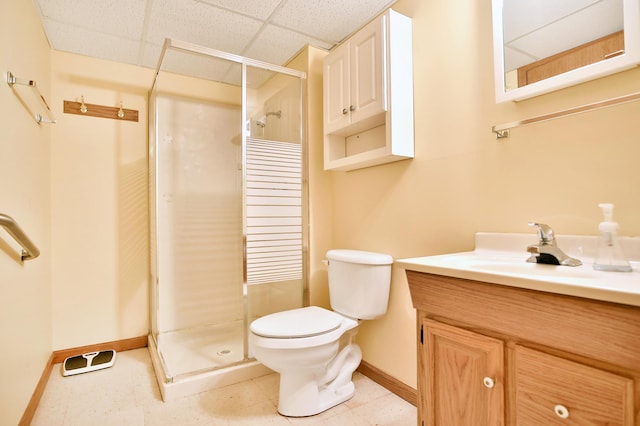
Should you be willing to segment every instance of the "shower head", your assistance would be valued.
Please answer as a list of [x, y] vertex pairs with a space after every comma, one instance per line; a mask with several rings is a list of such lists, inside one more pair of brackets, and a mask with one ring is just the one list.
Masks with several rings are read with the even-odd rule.
[[271, 112], [266, 112], [266, 114], [257, 119], [256, 120], [255, 124], [259, 127], [263, 129], [266, 127], [267, 117], [272, 116], [276, 116], [277, 118], [281, 118], [281, 110], [277, 110], [279, 111]]

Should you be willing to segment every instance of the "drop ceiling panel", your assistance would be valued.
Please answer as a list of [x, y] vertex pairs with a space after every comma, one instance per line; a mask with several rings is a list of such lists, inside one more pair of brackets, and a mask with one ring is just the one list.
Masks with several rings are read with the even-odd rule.
[[[302, 33], [309, 34], [321, 39], [337, 43], [341, 41], [368, 21], [393, 2], [386, 0], [370, 0], [366, 2], [335, 0], [287, 0], [283, 5], [274, 15], [273, 22], [293, 29]], [[369, 17], [363, 21], [363, 16]]]
[[154, 69], [156, 69], [158, 65], [160, 56], [162, 50], [162, 46], [157, 45], [149, 43], [143, 42], [141, 48], [139, 57], [135, 64]]
[[[396, 0], [33, 0], [39, 11], [45, 32], [53, 49], [124, 63], [156, 68], [165, 38], [171, 38], [283, 66], [307, 44], [327, 50], [364, 25], [392, 4]], [[225, 72], [221, 70], [205, 69], [200, 60], [186, 61], [181, 64], [171, 65], [185, 73], [193, 66], [193, 73], [201, 76]]]
[[528, 0], [509, 0], [504, 2], [503, 12], [505, 17], [504, 22], [504, 37], [506, 42], [508, 42], [543, 27], [548, 24], [574, 13], [594, 3], [594, 0], [538, 0], [534, 1]]
[[[109, 34], [132, 40], [139, 40], [142, 34], [143, 24], [145, 13], [145, 1], [119, 0], [90, 1], [82, 0], [37, 0], [35, 4], [39, 5], [42, 17], [47, 22], [55, 22], [66, 25], [82, 28], [87, 32]], [[56, 31], [47, 31], [48, 35]], [[56, 32], [61, 27], [57, 26]]]
[[165, 38], [173, 38], [233, 53], [240, 52], [262, 25], [260, 21], [202, 3], [190, 1], [160, 0], [153, 0], [145, 41], [155, 44], [162, 45]]
[[96, 32], [83, 27], [73, 26], [68, 25], [54, 21], [47, 20], [45, 24], [45, 29], [47, 33], [50, 44], [57, 47], [58, 50], [130, 64], [136, 64], [139, 53], [139, 42], [105, 33]]
[[185, 52], [173, 49], [167, 50], [167, 52], [162, 64], [162, 70], [179, 74], [183, 74], [204, 79], [216, 81], [224, 81], [227, 73], [233, 64], [232, 62], [217, 58]]
[[535, 61], [536, 59], [529, 55], [517, 50], [513, 49], [508, 46], [505, 46], [504, 59], [505, 63], [504, 66], [506, 71], [508, 72]]
[[281, 0], [264, 0], [258, 1], [236, 0], [200, 0], [201, 2], [227, 9], [265, 21], [271, 15], [281, 2]]
[[[549, 24], [532, 33], [522, 37], [509, 45], [519, 50], [527, 52], [533, 57], [540, 59], [562, 52], [618, 31], [622, 29], [622, 11], [608, 6], [605, 1]], [[571, 31], [572, 28], [583, 29], [579, 31]]]
[[622, 0], [535, 0], [510, 0], [505, 2], [504, 12], [505, 58], [505, 68], [510, 70], [570, 49], [623, 29], [623, 19]]
[[331, 43], [315, 39], [301, 34], [288, 29], [273, 25], [267, 25], [243, 54], [247, 57], [254, 58], [259, 58], [264, 61], [275, 64], [283, 64], [300, 50], [301, 47], [308, 44], [328, 50], [332, 47]]

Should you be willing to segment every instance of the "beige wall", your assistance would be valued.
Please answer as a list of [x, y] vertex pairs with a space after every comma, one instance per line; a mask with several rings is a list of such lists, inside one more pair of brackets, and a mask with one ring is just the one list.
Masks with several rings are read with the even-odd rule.
[[[51, 208], [54, 262], [53, 275], [53, 350], [143, 335], [148, 332], [148, 289], [147, 276], [148, 260], [147, 187], [146, 174], [147, 112], [146, 97], [152, 81], [151, 70], [56, 51], [52, 51], [52, 103], [59, 120], [53, 131], [51, 160], [52, 204]], [[307, 131], [317, 141], [313, 145], [313, 169], [316, 177], [312, 179], [313, 197], [322, 206], [315, 219], [321, 232], [313, 238], [318, 256], [314, 256], [315, 270], [311, 285], [313, 302], [328, 306], [326, 270], [321, 261], [330, 245], [331, 234], [326, 225], [330, 217], [327, 210], [329, 176], [322, 172], [321, 119], [321, 104], [315, 104], [321, 96], [321, 60], [325, 52], [312, 48], [302, 52], [292, 67], [304, 70], [308, 66], [315, 67], [308, 89], [308, 99], [317, 99], [309, 104], [309, 113], [315, 115], [315, 122], [309, 125]], [[87, 103], [117, 106], [122, 99], [125, 108], [139, 109], [140, 123], [134, 123], [62, 113], [63, 100], [79, 101], [82, 95]], [[183, 92], [189, 92], [189, 79], [173, 76], [180, 81], [167, 83], [180, 86]]]
[[[518, 103], [494, 104], [490, 2], [477, 0], [463, 4], [444, 0], [400, 0], [394, 8], [413, 18], [416, 159], [350, 172], [323, 172], [322, 161], [321, 62], [324, 52], [313, 48], [295, 60], [309, 67], [308, 97], [310, 157], [311, 231], [311, 303], [327, 307], [326, 269], [321, 262], [328, 248], [351, 248], [386, 252], [400, 258], [472, 249], [476, 231], [531, 232], [526, 224], [530, 219], [548, 222], [561, 234], [594, 234], [600, 218], [597, 202], [614, 202], [623, 235], [639, 235], [640, 192], [633, 185], [640, 181], [638, 128], [639, 102], [512, 130], [510, 140], [497, 141], [490, 126], [640, 90], [640, 70], [636, 69]], [[148, 332], [146, 152], [147, 128], [147, 92], [151, 84], [151, 70], [49, 50], [34, 8], [29, 1], [0, 16], [2, 40], [13, 40], [0, 46], [0, 70], [37, 80], [58, 118], [58, 125], [36, 125], [5, 84], [0, 84], [0, 149], [0, 212], [14, 215], [42, 251], [41, 257], [22, 266], [15, 259], [15, 248], [6, 234], [0, 234], [0, 294], [5, 302], [0, 323], [0, 339], [13, 349], [0, 354], [0, 423], [15, 424], [28, 401], [51, 350], [143, 335]], [[363, 323], [358, 337], [366, 361], [412, 386], [416, 384], [415, 314], [410, 301], [404, 271], [395, 268], [389, 310], [382, 319]], [[63, 114], [62, 100], [79, 100], [82, 95], [90, 103], [139, 109], [140, 123]]]
[[[147, 95], [152, 83], [152, 70], [110, 62], [57, 51], [52, 51], [51, 102], [59, 121], [52, 130], [51, 155], [51, 203], [53, 274], [52, 320], [54, 350], [146, 335], [148, 330], [148, 249], [147, 160]], [[63, 100], [80, 101], [83, 95], [86, 103], [117, 107], [122, 100], [123, 108], [139, 110], [139, 122], [132, 122], [63, 113]]]
[[[0, 353], [0, 425], [16, 425], [22, 415], [51, 353], [51, 255], [50, 238], [51, 226], [49, 214], [50, 198], [49, 173], [50, 133], [52, 124], [38, 124], [6, 82], [6, 71], [11, 71], [16, 77], [35, 80], [38, 87], [46, 99], [50, 100], [50, 50], [32, 2], [4, 2], [0, 10], [0, 76], [0, 206], [0, 212], [13, 217], [41, 252], [40, 257], [21, 264], [19, 257], [20, 247], [0, 227], [0, 299], [2, 303], [0, 310], [0, 339], [2, 346]], [[27, 86], [14, 86], [23, 97], [28, 90]]]
[[[526, 222], [534, 220], [550, 223], [559, 234], [595, 234], [601, 217], [597, 204], [605, 201], [614, 203], [622, 234], [638, 236], [640, 232], [640, 192], [636, 187], [640, 180], [640, 144], [638, 122], [640, 103], [632, 103], [512, 130], [509, 140], [496, 140], [491, 126], [640, 91], [640, 70], [636, 69], [518, 103], [494, 104], [491, 12], [490, 1], [454, 2], [446, 0], [400, 0], [393, 8], [413, 18], [415, 122], [415, 159], [346, 173], [333, 173], [333, 241], [336, 246], [387, 252], [396, 258], [413, 257], [473, 249], [475, 231], [532, 232]], [[403, 270], [394, 267], [389, 311], [384, 318], [362, 324], [358, 339], [366, 361], [412, 386], [416, 384], [415, 314], [412, 307]]]
[[323, 113], [322, 109], [323, 59], [328, 53], [324, 50], [312, 47], [306, 47], [286, 66], [307, 72], [305, 103], [307, 121], [305, 125], [305, 135], [308, 149], [307, 153], [309, 205], [309, 304], [329, 308], [329, 301], [327, 275], [327, 267], [321, 262], [325, 257], [325, 252], [333, 247], [331, 206], [332, 202], [331, 191], [332, 174], [324, 172], [323, 159]]

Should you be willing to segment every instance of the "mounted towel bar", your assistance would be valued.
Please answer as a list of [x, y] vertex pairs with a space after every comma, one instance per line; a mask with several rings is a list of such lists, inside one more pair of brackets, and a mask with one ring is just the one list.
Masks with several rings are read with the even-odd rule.
[[509, 129], [535, 123], [554, 119], [594, 110], [640, 100], [640, 92], [636, 92], [631, 94], [592, 103], [577, 107], [571, 108], [556, 112], [531, 118], [499, 125], [492, 126], [492, 130], [496, 135], [497, 139], [509, 138]]
[[[7, 72], [7, 83], [14, 91], [23, 104], [32, 114], [37, 123], [50, 123], [55, 124], [56, 120], [49, 106], [44, 97], [39, 91], [34, 80], [18, 78], [14, 76], [11, 72]], [[24, 86], [28, 87], [22, 94], [14, 87], [16, 84], [20, 86]]]
[[33, 259], [39, 256], [40, 252], [38, 249], [25, 234], [16, 222], [10, 216], [0, 213], [0, 224], [7, 232], [10, 235], [22, 246], [21, 259], [23, 261]]

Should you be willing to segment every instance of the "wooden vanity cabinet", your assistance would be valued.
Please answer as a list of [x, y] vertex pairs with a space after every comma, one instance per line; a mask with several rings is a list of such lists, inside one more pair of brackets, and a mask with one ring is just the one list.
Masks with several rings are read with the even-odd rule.
[[[420, 401], [424, 413], [429, 413], [424, 425], [492, 425], [501, 424], [503, 408], [503, 363], [504, 343], [500, 340], [431, 320], [425, 319], [423, 323], [423, 341], [422, 360], [425, 376], [431, 378], [430, 386], [425, 387], [424, 401]], [[453, 389], [465, 389], [461, 392], [452, 392]]]
[[412, 299], [417, 312], [418, 354], [418, 426], [578, 425], [583, 426], [608, 425], [640, 426], [640, 308], [631, 306], [430, 274], [406, 270]]

